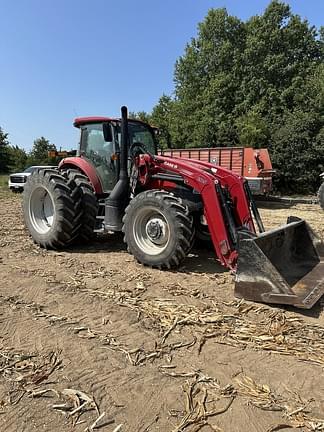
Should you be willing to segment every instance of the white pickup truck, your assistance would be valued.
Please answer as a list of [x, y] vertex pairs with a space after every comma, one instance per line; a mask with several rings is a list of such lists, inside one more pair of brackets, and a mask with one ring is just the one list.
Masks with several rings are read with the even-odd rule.
[[32, 166], [28, 168], [23, 172], [18, 173], [14, 173], [9, 176], [8, 185], [10, 189], [14, 192], [21, 192], [24, 190], [24, 186], [27, 180], [28, 176], [30, 176], [34, 171], [46, 168], [57, 168], [54, 166]]

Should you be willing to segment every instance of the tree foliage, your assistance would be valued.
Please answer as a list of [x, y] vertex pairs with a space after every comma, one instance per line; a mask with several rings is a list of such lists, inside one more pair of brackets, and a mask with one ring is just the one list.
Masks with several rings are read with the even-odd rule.
[[173, 109], [174, 103], [170, 96], [163, 95], [159, 100], [159, 102], [154, 108], [152, 112], [151, 121], [153, 125], [158, 126], [160, 131], [159, 140], [159, 146], [162, 148], [166, 148], [171, 147], [171, 135], [173, 130], [174, 136], [178, 135], [173, 129], [176, 123], [172, 121], [173, 115]]
[[8, 135], [7, 133], [3, 132], [2, 128], [0, 126], [0, 173], [8, 173], [10, 168], [9, 164], [10, 164], [9, 146]]
[[31, 151], [28, 153], [23, 149], [15, 145], [11, 145], [8, 139], [8, 134], [3, 131], [0, 126], [0, 174], [4, 174], [22, 171], [29, 166], [34, 165], [57, 165], [57, 158], [48, 158], [48, 151], [52, 150], [56, 150], [56, 146], [50, 143], [46, 138], [42, 137], [35, 140]]
[[10, 172], [19, 172], [23, 171], [26, 167], [28, 162], [28, 158], [27, 154], [25, 150], [20, 148], [16, 145], [15, 146], [11, 145], [10, 145], [8, 151], [9, 149], [10, 165]]
[[175, 67], [175, 93], [173, 97], [163, 96], [153, 110], [152, 119], [163, 130], [164, 144], [176, 147], [238, 146], [269, 147], [274, 166], [280, 173], [277, 179], [278, 186], [296, 192], [315, 191], [319, 180], [318, 176], [324, 165], [323, 152], [319, 150], [324, 146], [323, 137], [324, 115], [324, 74], [323, 70], [324, 50], [324, 28], [318, 31], [305, 20], [292, 13], [289, 5], [275, 0], [270, 3], [262, 15], [252, 17], [245, 22], [227, 13], [226, 9], [211, 9], [203, 21], [198, 26], [198, 35], [187, 44], [184, 54], [177, 60]]
[[144, 111], [134, 112], [130, 111], [128, 115], [129, 118], [131, 119], [135, 119], [140, 120], [147, 123], [150, 123], [151, 119], [151, 115], [148, 113]]
[[55, 145], [50, 143], [47, 139], [42, 136], [42, 137], [39, 138], [35, 140], [31, 151], [28, 158], [28, 161], [30, 165], [45, 165], [55, 163], [55, 159], [53, 162], [48, 156], [48, 152], [53, 150], [56, 151], [56, 147]]

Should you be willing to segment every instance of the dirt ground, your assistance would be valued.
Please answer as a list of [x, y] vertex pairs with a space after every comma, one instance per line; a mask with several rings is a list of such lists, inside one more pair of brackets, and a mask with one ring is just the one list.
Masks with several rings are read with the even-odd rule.
[[[216, 264], [213, 253], [206, 250], [194, 250], [178, 272], [152, 270], [141, 266], [126, 251], [120, 236], [111, 234], [91, 245], [57, 252], [43, 250], [34, 245], [24, 228], [21, 213], [21, 196], [0, 195], [0, 432], [49, 431], [161, 432], [200, 431], [254, 432], [283, 430], [324, 431], [324, 298], [308, 312], [292, 308], [276, 307], [240, 301], [233, 297], [233, 276]], [[305, 218], [324, 239], [324, 214], [317, 205], [296, 205], [290, 207], [262, 208], [261, 212], [266, 228], [282, 225], [290, 214]]]

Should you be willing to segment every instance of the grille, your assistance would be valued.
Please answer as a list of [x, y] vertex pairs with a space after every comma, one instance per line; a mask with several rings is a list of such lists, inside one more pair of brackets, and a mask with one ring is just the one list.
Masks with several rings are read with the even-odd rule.
[[13, 183], [25, 183], [26, 178], [23, 176], [10, 176], [10, 181]]

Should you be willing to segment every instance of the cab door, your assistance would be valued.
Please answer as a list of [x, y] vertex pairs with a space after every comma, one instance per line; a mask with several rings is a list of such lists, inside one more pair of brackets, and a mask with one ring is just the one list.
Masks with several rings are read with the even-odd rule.
[[109, 142], [105, 141], [104, 136], [102, 123], [94, 123], [82, 126], [81, 131], [81, 136], [80, 155], [88, 160], [95, 168], [100, 179], [104, 192], [109, 193], [115, 185], [117, 181], [117, 172], [116, 165], [112, 156], [115, 154], [114, 141]]

